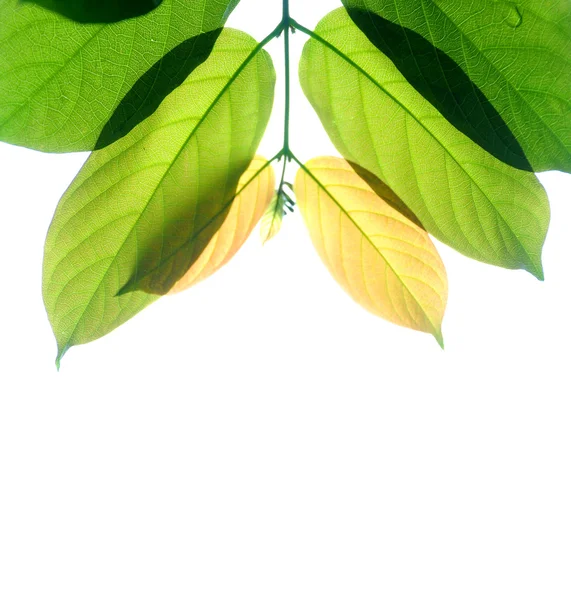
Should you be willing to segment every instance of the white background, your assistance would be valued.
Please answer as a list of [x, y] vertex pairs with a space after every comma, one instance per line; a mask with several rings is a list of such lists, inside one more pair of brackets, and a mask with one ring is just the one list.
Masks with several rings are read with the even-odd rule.
[[[552, 201], [552, 224], [544, 251], [545, 283], [525, 274], [478, 264], [439, 244], [450, 279], [450, 298], [444, 326], [445, 352], [429, 336], [399, 328], [367, 314], [340, 290], [316, 257], [298, 213], [286, 219], [282, 234], [262, 248], [256, 232], [231, 264], [207, 281], [176, 297], [163, 299], [102, 340], [70, 350], [58, 374], [54, 365], [56, 349], [41, 299], [42, 246], [55, 205], [86, 155], [50, 156], [0, 144], [0, 194], [2, 202], [0, 328], [0, 599], [5, 600], [185, 600], [316, 600], [320, 599], [567, 600], [571, 597], [571, 417], [569, 283], [571, 200], [571, 177], [552, 172], [541, 176]], [[313, 113], [295, 85], [292, 121], [293, 150], [303, 159], [334, 152]], [[280, 18], [279, 0], [243, 0], [228, 23], [262, 38]], [[338, 3], [332, 0], [291, 0], [292, 15], [309, 27]], [[280, 86], [274, 116], [261, 150], [269, 157], [280, 148], [283, 100]], [[283, 84], [280, 41], [270, 46]], [[305, 36], [298, 32], [294, 38], [295, 65]]]

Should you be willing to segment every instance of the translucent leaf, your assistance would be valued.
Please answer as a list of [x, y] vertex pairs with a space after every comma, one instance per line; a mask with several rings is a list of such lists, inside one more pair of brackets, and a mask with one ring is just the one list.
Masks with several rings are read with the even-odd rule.
[[140, 16], [152, 11], [160, 4], [162, 0], [24, 0], [47, 8], [73, 20], [84, 23], [109, 23]]
[[461, 252], [475, 259], [512, 269], [523, 268], [542, 279], [541, 252], [549, 221], [549, 206], [545, 192], [535, 175], [510, 167], [488, 153], [455, 128], [409, 84], [388, 58], [380, 52], [354, 24], [344, 9], [338, 9], [324, 18], [315, 30], [320, 39], [310, 39], [305, 46], [300, 67], [300, 78], [304, 90], [337, 148], [345, 158], [369, 171], [387, 184], [413, 212], [429, 232]]
[[265, 158], [257, 156], [252, 162], [239, 181], [237, 189], [237, 194], [220, 229], [216, 232], [200, 256], [185, 275], [175, 285], [169, 293], [180, 292], [205, 279], [229, 262], [245, 242], [264, 213], [274, 194], [275, 184], [275, 174], [273, 168]]
[[295, 191], [300, 210], [319, 255], [333, 276], [352, 298], [369, 311], [399, 325], [432, 334], [442, 346], [441, 326], [446, 304], [448, 289], [445, 268], [426, 231], [410, 220], [376, 193], [355, 171], [350, 164], [339, 158], [324, 157], [311, 160], [297, 172]]
[[[76, 23], [33, 4], [21, 4], [19, 0], [0, 0], [0, 140], [48, 152], [67, 152], [93, 149], [114, 141], [113, 132], [125, 133], [121, 128], [120, 118], [129, 119], [131, 127], [154, 111], [162, 99], [208, 56], [217, 36], [198, 37], [222, 26], [236, 0], [194, 0], [190, 3], [185, 0], [164, 0], [158, 8], [145, 16], [107, 25], [87, 25]], [[112, 114], [115, 118], [112, 133], [107, 129], [104, 142], [98, 138]], [[126, 104], [121, 102], [136, 83], [138, 88], [129, 97]]]
[[[87, 342], [102, 336], [133, 316], [157, 297], [147, 292], [164, 294], [187, 272], [222, 224], [235, 196], [240, 177], [252, 160], [267, 123], [272, 106], [275, 75], [269, 56], [249, 35], [226, 28], [220, 36], [210, 58], [179, 87], [168, 96], [155, 113], [116, 143], [93, 153], [61, 200], [47, 236], [44, 263], [44, 301], [58, 344], [58, 360], [70, 346]], [[150, 271], [145, 290], [117, 295], [129, 282]]]
[[457, 127], [497, 157], [516, 167], [538, 171], [556, 169], [571, 172], [571, 3], [567, 0], [479, 0], [475, 3], [453, 0], [342, 0], [356, 24], [364, 31], [371, 42], [391, 58], [404, 76]]

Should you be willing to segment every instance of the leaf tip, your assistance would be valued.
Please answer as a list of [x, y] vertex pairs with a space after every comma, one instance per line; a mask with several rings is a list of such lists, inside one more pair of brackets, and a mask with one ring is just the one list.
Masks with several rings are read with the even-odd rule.
[[440, 329], [434, 333], [433, 334], [434, 338], [442, 350], [445, 350], [444, 341], [442, 333]]
[[268, 232], [261, 232], [260, 236], [262, 247], [264, 247], [267, 243], [268, 242], [275, 237], [276, 233]]
[[539, 266], [530, 273], [535, 276], [538, 281], [543, 282], [545, 279], [545, 277], [542, 264], [540, 263], [539, 262]]
[[61, 365], [61, 361], [68, 350], [70, 346], [66, 345], [61, 348], [58, 347], [58, 352], [55, 361], [55, 365], [58, 372], [60, 371]]
[[543, 282], [545, 278], [542, 264], [541, 259], [537, 262], [530, 262], [520, 267], [529, 273], [539, 281]]

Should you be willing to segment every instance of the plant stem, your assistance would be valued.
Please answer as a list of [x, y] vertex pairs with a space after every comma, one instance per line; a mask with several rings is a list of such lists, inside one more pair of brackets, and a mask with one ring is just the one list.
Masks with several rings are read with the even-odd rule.
[[285, 180], [286, 171], [288, 162], [290, 159], [291, 154], [289, 149], [287, 153], [282, 151], [282, 157], [283, 161], [282, 172], [280, 183], [278, 187], [277, 192], [278, 198], [281, 194], [284, 186]]
[[289, 11], [289, 0], [283, 0], [283, 6], [282, 23], [284, 34], [284, 49], [285, 71], [285, 99], [284, 132], [284, 140], [283, 151], [287, 158], [289, 158], [289, 130], [290, 108], [290, 46], [289, 41], [291, 22]]
[[280, 197], [284, 186], [287, 167], [287, 165], [290, 160], [289, 133], [290, 109], [290, 91], [291, 87], [290, 72], [290, 42], [289, 38], [290, 34], [291, 20], [289, 12], [289, 0], [283, 0], [283, 5], [281, 25], [284, 36], [284, 53], [285, 75], [285, 93], [284, 116], [284, 132], [283, 145], [281, 153], [281, 158], [283, 158], [283, 162], [281, 178], [277, 191], [278, 197]]

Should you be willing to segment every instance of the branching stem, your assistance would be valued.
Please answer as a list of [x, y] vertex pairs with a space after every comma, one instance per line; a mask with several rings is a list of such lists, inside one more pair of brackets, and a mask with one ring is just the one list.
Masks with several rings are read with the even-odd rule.
[[286, 171], [288, 162], [292, 159], [290, 158], [289, 133], [290, 109], [291, 74], [290, 73], [290, 37], [291, 19], [289, 11], [289, 0], [283, 0], [282, 19], [280, 25], [284, 35], [284, 56], [285, 78], [284, 126], [284, 130], [283, 145], [281, 155], [283, 162], [281, 179], [277, 191], [278, 197], [281, 196], [285, 182]]
[[290, 108], [290, 88], [291, 84], [290, 75], [290, 42], [289, 38], [290, 34], [291, 21], [289, 11], [289, 0], [283, 0], [283, 8], [282, 23], [284, 35], [284, 50], [285, 72], [285, 91], [284, 138], [283, 151], [287, 158], [289, 152], [289, 130]]

